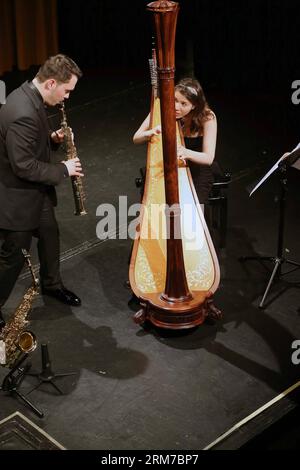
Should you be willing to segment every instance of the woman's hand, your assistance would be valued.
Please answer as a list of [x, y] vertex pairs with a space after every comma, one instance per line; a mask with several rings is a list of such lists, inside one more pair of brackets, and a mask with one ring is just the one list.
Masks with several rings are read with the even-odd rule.
[[151, 141], [154, 142], [155, 140], [155, 136], [160, 135], [161, 133], [161, 125], [158, 125], [153, 128], [146, 131], [145, 132], [146, 137]]
[[152, 129], [151, 128], [152, 136], [154, 135], [158, 135], [161, 134], [161, 125], [157, 125], [157, 126]]
[[158, 125], [152, 128], [150, 128], [150, 114], [148, 114], [148, 115], [144, 121], [136, 132], [133, 137], [133, 143], [136, 144], [140, 144], [151, 141], [153, 143], [157, 135], [161, 134], [161, 125]]
[[187, 150], [184, 146], [180, 145], [177, 148], [177, 154], [178, 160], [186, 165], [187, 155]]

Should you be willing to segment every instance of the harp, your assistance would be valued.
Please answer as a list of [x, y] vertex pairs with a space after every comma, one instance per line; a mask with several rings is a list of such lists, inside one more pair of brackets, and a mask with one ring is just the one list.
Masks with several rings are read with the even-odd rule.
[[140, 220], [133, 247], [129, 270], [130, 285], [134, 293], [140, 300], [141, 308], [134, 316], [136, 323], [141, 324], [147, 320], [160, 328], [177, 329], [191, 328], [201, 324], [214, 308], [212, 302], [212, 296], [219, 284], [220, 272], [216, 253], [196, 194], [188, 167], [182, 163], [178, 163], [177, 154], [177, 143], [184, 143], [176, 122], [174, 93], [175, 53], [175, 42], [176, 26], [179, 6], [176, 2], [161, 0], [150, 3], [147, 7], [153, 14], [155, 28], [157, 71], [159, 94], [153, 85], [151, 104], [150, 123], [151, 128], [161, 123], [162, 131], [161, 136], [156, 136], [149, 142], [147, 152], [147, 167], [145, 185], [140, 214]]

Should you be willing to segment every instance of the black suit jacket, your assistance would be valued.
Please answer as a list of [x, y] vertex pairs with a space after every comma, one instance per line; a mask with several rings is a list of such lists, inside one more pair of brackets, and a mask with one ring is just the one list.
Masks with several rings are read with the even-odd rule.
[[0, 108], [0, 229], [19, 231], [33, 230], [38, 227], [41, 212], [45, 196], [49, 194], [55, 206], [56, 200], [54, 187], [64, 179], [65, 165], [61, 163], [54, 164], [50, 162], [51, 145], [50, 138], [50, 131], [43, 101], [41, 95], [26, 82], [20, 87], [13, 91], [7, 98], [6, 103]]

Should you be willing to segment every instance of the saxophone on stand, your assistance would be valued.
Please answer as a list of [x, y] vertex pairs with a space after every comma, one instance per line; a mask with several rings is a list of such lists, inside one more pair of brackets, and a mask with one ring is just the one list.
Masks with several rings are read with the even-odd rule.
[[34, 300], [38, 294], [38, 285], [39, 283], [34, 274], [30, 258], [30, 256], [26, 250], [22, 250], [24, 256], [32, 277], [33, 282], [31, 287], [26, 291], [20, 304], [17, 308], [12, 318], [5, 326], [2, 330], [0, 336], [0, 364], [12, 368], [23, 353], [28, 354], [36, 349], [37, 343], [35, 335], [26, 329], [29, 322], [27, 319], [29, 313], [32, 307]]
[[[85, 207], [85, 201], [86, 197], [84, 192], [82, 180], [80, 176], [71, 176], [71, 181], [74, 199], [75, 206], [75, 210], [74, 214], [78, 216], [82, 216], [87, 214]], [[71, 128], [68, 126], [65, 108], [64, 102], [60, 102], [60, 110], [62, 114], [61, 127], [64, 133], [65, 139], [64, 137], [66, 149], [67, 160], [73, 159], [77, 157], [77, 150], [74, 144], [73, 139]]]

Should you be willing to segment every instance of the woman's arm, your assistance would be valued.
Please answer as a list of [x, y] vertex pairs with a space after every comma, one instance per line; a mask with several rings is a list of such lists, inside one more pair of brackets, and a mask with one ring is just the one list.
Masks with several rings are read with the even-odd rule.
[[134, 135], [133, 140], [134, 144], [140, 144], [144, 143], [148, 141], [153, 137], [151, 136], [157, 135], [161, 133], [161, 126], [159, 125], [152, 129], [150, 129], [150, 114], [149, 114]]
[[216, 146], [217, 132], [217, 120], [215, 114], [212, 119], [207, 120], [204, 124], [203, 131], [203, 141], [202, 152], [193, 151], [180, 146], [177, 153], [179, 158], [184, 160], [188, 160], [204, 165], [210, 165], [214, 162]]

